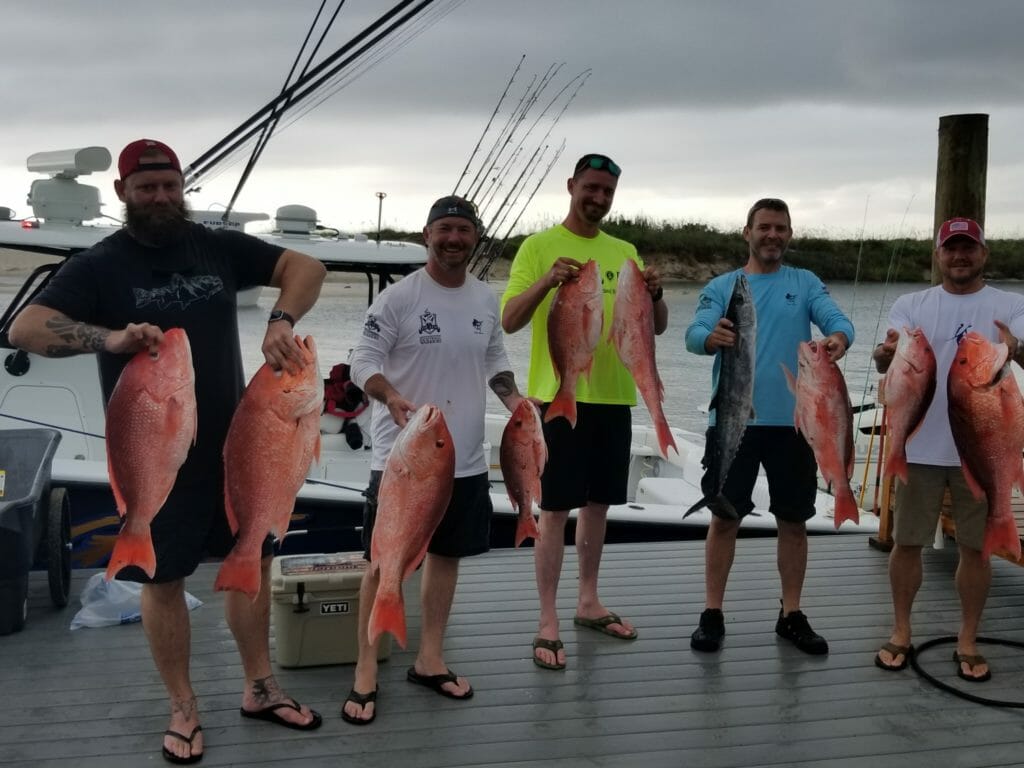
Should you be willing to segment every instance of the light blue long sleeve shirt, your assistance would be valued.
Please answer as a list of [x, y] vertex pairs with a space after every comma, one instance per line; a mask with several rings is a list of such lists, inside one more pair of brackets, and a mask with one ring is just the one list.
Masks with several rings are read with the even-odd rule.
[[[748, 424], [771, 426], [792, 426], [796, 399], [787, 385], [782, 365], [797, 375], [797, 353], [799, 342], [810, 340], [812, 323], [826, 336], [839, 332], [844, 333], [851, 345], [854, 339], [854, 327], [833, 299], [820, 279], [810, 271], [784, 265], [776, 272], [769, 274], [746, 274], [754, 299], [757, 323], [754, 393], [754, 416]], [[706, 354], [705, 341], [727, 310], [739, 269], [713, 278], [701, 292], [693, 321], [685, 333], [686, 348], [694, 354]], [[721, 358], [716, 354], [712, 377], [712, 391], [718, 387]], [[714, 424], [715, 414], [712, 410], [709, 423]]]

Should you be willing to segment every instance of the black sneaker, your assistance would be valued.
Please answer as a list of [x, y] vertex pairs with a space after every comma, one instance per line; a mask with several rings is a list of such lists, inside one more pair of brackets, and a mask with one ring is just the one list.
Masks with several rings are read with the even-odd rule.
[[698, 628], [692, 633], [690, 645], [692, 649], [703, 652], [717, 652], [720, 648], [725, 633], [724, 616], [720, 609], [705, 609], [700, 616]]
[[776, 626], [777, 635], [792, 642], [796, 647], [807, 654], [816, 655], [823, 655], [828, 653], [828, 645], [825, 639], [813, 631], [805, 615], [799, 610], [793, 611], [784, 616], [781, 608]]

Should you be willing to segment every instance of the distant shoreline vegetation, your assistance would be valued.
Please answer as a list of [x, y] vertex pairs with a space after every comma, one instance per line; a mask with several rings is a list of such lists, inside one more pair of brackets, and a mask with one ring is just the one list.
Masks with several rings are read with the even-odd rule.
[[[609, 234], [632, 243], [645, 263], [655, 265], [665, 278], [700, 282], [738, 267], [747, 261], [747, 248], [738, 230], [723, 231], [703, 223], [656, 222], [645, 217], [613, 216], [605, 220], [601, 228]], [[786, 264], [813, 270], [823, 280], [878, 282], [930, 282], [933, 242], [929, 239], [834, 239], [816, 236], [794, 237], [785, 256]], [[985, 275], [990, 280], [1014, 280], [1024, 278], [1024, 239], [988, 239], [989, 257]], [[491, 274], [500, 277], [507, 275], [508, 265], [526, 235], [517, 235], [509, 238], [501, 259], [492, 267]], [[383, 230], [381, 238], [421, 241], [421, 234]]]

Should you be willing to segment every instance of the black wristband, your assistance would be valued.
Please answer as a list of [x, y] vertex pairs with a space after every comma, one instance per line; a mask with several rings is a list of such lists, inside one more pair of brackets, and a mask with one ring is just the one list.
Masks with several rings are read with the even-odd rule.
[[652, 296], [652, 302], [657, 302], [663, 299], [663, 288], [659, 286], [657, 290]]
[[287, 321], [294, 329], [295, 323], [294, 318], [288, 313], [282, 310], [276, 309], [271, 312], [267, 323], [271, 323], [282, 320]]

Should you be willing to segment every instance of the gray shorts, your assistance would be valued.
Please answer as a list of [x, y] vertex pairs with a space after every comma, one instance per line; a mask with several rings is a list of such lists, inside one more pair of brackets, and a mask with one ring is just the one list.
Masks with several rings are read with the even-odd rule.
[[908, 484], [896, 479], [895, 487], [893, 535], [894, 543], [905, 546], [926, 546], [933, 542], [941, 511], [946, 489], [950, 491], [951, 505], [950, 513], [956, 528], [956, 538], [959, 545], [981, 551], [983, 546], [988, 508], [987, 500], [977, 501], [969, 490], [961, 468], [918, 464], [908, 464]]

